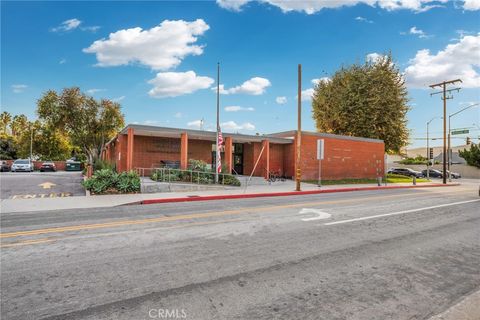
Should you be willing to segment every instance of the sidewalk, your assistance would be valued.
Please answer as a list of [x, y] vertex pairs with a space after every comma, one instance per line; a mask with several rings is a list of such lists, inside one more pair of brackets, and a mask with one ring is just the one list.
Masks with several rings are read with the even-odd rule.
[[[301, 192], [295, 192], [295, 181], [288, 181], [284, 182], [277, 182], [271, 185], [257, 185], [249, 186], [245, 191], [245, 187], [201, 191], [171, 192], [140, 194], [112, 195], [103, 195], [79, 197], [51, 198], [19, 199], [7, 199], [1, 200], [1, 213], [73, 209], [87, 208], [110, 207], [138, 203], [142, 203], [146, 204], [150, 203], [173, 202], [209, 200], [218, 200], [224, 198], [244, 198], [266, 196], [281, 196], [307, 194], [338, 192], [400, 188], [414, 187], [411, 183], [397, 183], [379, 187], [375, 184], [330, 185], [319, 187], [315, 184], [305, 183], [301, 184]], [[419, 183], [416, 187], [439, 186], [440, 183], [430, 182], [428, 183]]]

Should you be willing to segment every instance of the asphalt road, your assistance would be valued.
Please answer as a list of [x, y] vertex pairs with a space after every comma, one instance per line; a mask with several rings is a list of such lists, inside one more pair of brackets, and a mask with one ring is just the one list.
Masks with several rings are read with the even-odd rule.
[[72, 172], [58, 171], [56, 172], [4, 172], [0, 173], [1, 191], [0, 193], [1, 199], [25, 199], [38, 198], [54, 197], [85, 196], [85, 191], [81, 184], [83, 177], [81, 172]]
[[106, 209], [3, 214], [1, 218], [1, 315], [3, 319], [158, 319], [166, 318], [211, 319], [427, 319], [443, 311], [480, 288], [480, 202], [477, 183], [456, 187], [374, 191], [271, 198], [264, 198], [122, 207]]

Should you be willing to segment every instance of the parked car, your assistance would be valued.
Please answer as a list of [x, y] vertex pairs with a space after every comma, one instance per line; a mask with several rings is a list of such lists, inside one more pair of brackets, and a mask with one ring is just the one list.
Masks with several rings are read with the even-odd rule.
[[400, 175], [409, 176], [413, 177], [414, 176], [417, 178], [421, 178], [424, 176], [422, 172], [416, 171], [412, 169], [408, 168], [392, 168], [388, 170], [388, 173], [396, 174]]
[[2, 172], [6, 172], [10, 171], [10, 167], [7, 162], [7, 161], [2, 160], [1, 162], [0, 160], [0, 171]]
[[[444, 177], [443, 176], [443, 173], [441, 171], [434, 169], [429, 169], [429, 177], [440, 178]], [[426, 178], [427, 174], [427, 171], [426, 169], [422, 171], [422, 173]]]
[[462, 178], [461, 177], [461, 175], [459, 173], [451, 172], [447, 170], [447, 177], [450, 172], [451, 178], [456, 179]]
[[28, 159], [18, 159], [14, 161], [11, 167], [11, 171], [14, 172], [24, 171], [25, 172], [31, 172], [35, 169], [34, 168], [33, 162]]
[[40, 168], [41, 173], [42, 172], [47, 171], [56, 171], [56, 167], [54, 162], [50, 161], [45, 161], [47, 162], [43, 162]]

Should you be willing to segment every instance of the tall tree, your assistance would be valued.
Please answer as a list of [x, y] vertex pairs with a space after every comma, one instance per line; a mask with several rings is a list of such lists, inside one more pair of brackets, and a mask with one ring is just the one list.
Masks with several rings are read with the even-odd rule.
[[99, 156], [105, 142], [111, 139], [124, 125], [124, 118], [119, 104], [106, 99], [98, 101], [93, 98], [81, 92], [78, 87], [64, 89], [60, 94], [52, 90], [45, 93], [37, 102], [37, 111], [39, 118], [45, 121], [50, 127], [54, 127], [64, 131], [68, 134], [73, 145], [80, 147], [87, 156], [90, 163], [93, 163]]
[[21, 114], [22, 115], [16, 115], [14, 116], [10, 126], [11, 126], [11, 129], [12, 135], [15, 139], [16, 138], [22, 135], [25, 131], [29, 131], [30, 129], [30, 124], [27, 117], [25, 115]]
[[7, 129], [9, 126], [11, 122], [12, 118], [11, 114], [5, 111], [0, 114], [0, 120], [1, 130], [5, 136], [6, 135], [8, 134]]
[[380, 139], [384, 140], [386, 151], [390, 153], [398, 153], [408, 142], [407, 120], [406, 116], [409, 109], [408, 104], [407, 91], [403, 77], [393, 62], [390, 54], [374, 62], [370, 62], [344, 67], [337, 71], [329, 81], [320, 81], [315, 87], [312, 103], [312, 110], [317, 130], [323, 132]]

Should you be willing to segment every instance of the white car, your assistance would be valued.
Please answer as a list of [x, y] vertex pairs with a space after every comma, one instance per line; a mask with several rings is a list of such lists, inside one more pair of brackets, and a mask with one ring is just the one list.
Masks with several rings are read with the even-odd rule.
[[32, 162], [28, 159], [18, 159], [14, 161], [11, 167], [11, 171], [14, 172], [24, 171], [25, 172], [33, 172], [34, 169], [33, 162]]

